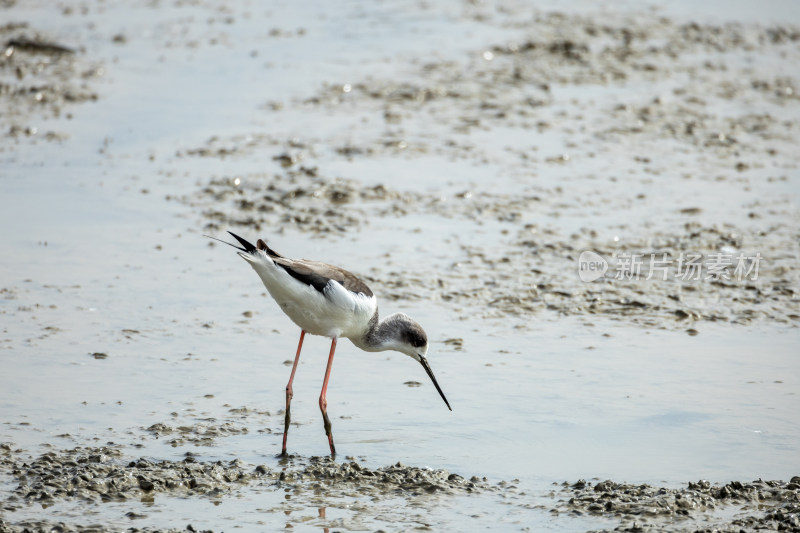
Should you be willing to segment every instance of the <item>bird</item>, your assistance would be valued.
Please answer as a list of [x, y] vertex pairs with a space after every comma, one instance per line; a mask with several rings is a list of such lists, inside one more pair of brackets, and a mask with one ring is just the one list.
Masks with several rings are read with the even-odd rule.
[[437, 381], [427, 360], [428, 338], [420, 324], [404, 313], [395, 313], [380, 320], [376, 296], [362, 280], [347, 270], [324, 262], [288, 258], [271, 249], [264, 240], [258, 239], [255, 246], [238, 235], [228, 232], [241, 246], [207, 235], [205, 236], [236, 248], [238, 255], [248, 262], [258, 275], [269, 293], [283, 311], [301, 330], [300, 337], [291, 372], [285, 391], [286, 404], [284, 420], [284, 430], [281, 456], [287, 456], [287, 439], [291, 417], [290, 406], [293, 395], [292, 387], [305, 335], [310, 334], [331, 338], [331, 344], [319, 402], [324, 426], [332, 457], [336, 454], [330, 420], [327, 413], [327, 390], [335, 351], [338, 339], [347, 338], [358, 348], [370, 352], [393, 350], [406, 354], [422, 365], [450, 412], [452, 408]]

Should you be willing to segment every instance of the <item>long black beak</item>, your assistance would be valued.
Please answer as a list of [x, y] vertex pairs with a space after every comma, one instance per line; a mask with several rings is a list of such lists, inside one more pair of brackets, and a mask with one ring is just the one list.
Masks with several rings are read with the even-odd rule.
[[452, 411], [450, 405], [438, 383], [425, 357], [420, 354], [419, 359], [421, 364], [431, 379], [435, 387], [439, 393], [446, 404], [449, 410]]

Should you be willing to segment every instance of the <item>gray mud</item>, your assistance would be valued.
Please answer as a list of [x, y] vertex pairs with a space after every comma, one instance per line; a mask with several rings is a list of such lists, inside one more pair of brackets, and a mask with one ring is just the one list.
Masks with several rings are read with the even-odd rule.
[[50, 130], [40, 132], [33, 117], [58, 117], [65, 113], [67, 118], [73, 118], [69, 110], [71, 105], [94, 101], [99, 97], [93, 87], [97, 79], [104, 75], [104, 69], [99, 63], [87, 60], [80, 49], [74, 47], [78, 44], [56, 42], [50, 37], [41, 33], [24, 21], [4, 23], [0, 28], [0, 47], [3, 51], [0, 57], [0, 104], [4, 111], [3, 134], [12, 138], [25, 137], [50, 141], [59, 141], [65, 139], [66, 133]]
[[[794, 266], [800, 253], [797, 206], [780, 194], [790, 181], [785, 174], [800, 163], [794, 140], [800, 128], [798, 84], [787, 65], [800, 59], [800, 31], [796, 27], [683, 23], [657, 16], [624, 16], [599, 23], [593, 17], [544, 13], [535, 17], [522, 40], [479, 48], [459, 60], [414, 59], [399, 79], [369, 79], [323, 87], [316, 96], [280, 105], [273, 120], [310, 111], [352, 121], [354, 130], [345, 144], [337, 137], [278, 138], [256, 134], [208, 141], [207, 145], [179, 152], [179, 157], [240, 158], [265, 150], [273, 155], [273, 168], [256, 173], [214, 176], [182, 200], [202, 212], [204, 231], [217, 233], [229, 228], [275, 234], [272, 228], [290, 228], [316, 237], [339, 236], [365, 230], [376, 220], [426, 219], [431, 226], [457, 223], [462, 230], [449, 247], [451, 262], [437, 264], [448, 276], [427, 276], [396, 269], [365, 273], [383, 298], [439, 300], [456, 309], [482, 308], [488, 316], [512, 318], [524, 314], [601, 316], [654, 327], [690, 329], [696, 321], [797, 323], [800, 318], [800, 280]], [[465, 181], [444, 187], [404, 190], [380, 180], [371, 184], [337, 175], [342, 162], [409, 161], [434, 158], [486, 167], [497, 183]], [[594, 250], [609, 259], [610, 268], [604, 277], [590, 284], [562, 274], [575, 269], [582, 250]], [[720, 254], [726, 259], [721, 276], [688, 275], [678, 262], [692, 254], [707, 260]], [[501, 230], [495, 245], [473, 244], [464, 236], [489, 223]], [[625, 277], [620, 265], [626, 255], [640, 254], [644, 262], [635, 281]], [[649, 258], [668, 260], [665, 283], [649, 279]], [[608, 169], [601, 155], [627, 149]], [[588, 87], [603, 88], [592, 100], [575, 91]], [[731, 195], [728, 203], [704, 205], [717, 195]], [[544, 147], [519, 142], [528, 135], [543, 141]], [[780, 75], [764, 65], [774, 62], [787, 66]]]
[[[566, 483], [558, 496], [565, 497], [552, 509], [553, 513], [587, 514], [611, 519], [620, 523], [613, 531], [662, 531], [666, 521], [672, 523], [670, 531], [723, 532], [756, 531], [800, 531], [800, 477], [795, 476], [788, 482], [759, 480], [748, 483], [735, 481], [722, 485], [713, 484], [705, 480], [692, 482], [680, 489], [618, 483], [608, 480], [592, 484], [582, 480], [570, 485]], [[715, 518], [714, 512], [736, 508], [736, 516], [725, 521]]]
[[[204, 461], [191, 455], [180, 461], [157, 460], [127, 457], [117, 445], [52, 451], [31, 460], [7, 443], [0, 446], [0, 469], [12, 479], [13, 492], [0, 503], [2, 512], [14, 512], [27, 505], [53, 506], [59, 502], [79, 500], [91, 505], [112, 502], [151, 502], [165, 497], [202, 498], [220, 502], [247, 488], [288, 493], [308, 505], [323, 505], [332, 500], [350, 500], [357, 514], [348, 524], [358, 524], [361, 512], [368, 521], [380, 502], [400, 498], [424, 507], [441, 503], [443, 498], [494, 493], [512, 510], [535, 508], [546, 510], [553, 516], [591, 516], [610, 524], [619, 524], [599, 531], [663, 531], [667, 526], [670, 531], [724, 532], [760, 530], [800, 531], [800, 477], [793, 477], [789, 482], [756, 480], [750, 483], [735, 482], [719, 485], [703, 480], [689, 483], [684, 488], [667, 488], [643, 484], [635, 485], [610, 481], [565, 483], [548, 495], [529, 494], [518, 489], [518, 480], [493, 482], [474, 476], [468, 479], [442, 469], [422, 468], [398, 464], [377, 468], [369, 468], [355, 461], [339, 462], [327, 457], [287, 457], [277, 469], [264, 465], [248, 465], [237, 459], [230, 461]], [[0, 531], [16, 533], [26, 531], [113, 531], [118, 529], [95, 524], [71, 525], [41, 520], [27, 520], [10, 524], [0, 519]], [[126, 531], [179, 531], [174, 529], [132, 528]], [[136, 511], [129, 511], [130, 518], [136, 518]], [[185, 530], [193, 531], [190, 523]]]
[[[156, 460], [126, 457], [118, 446], [109, 446], [50, 451], [34, 459], [27, 459], [23, 452], [4, 442], [0, 448], [0, 472], [9, 476], [15, 486], [11, 494], [0, 503], [0, 512], [15, 512], [25, 505], [39, 505], [46, 508], [63, 501], [81, 500], [88, 505], [112, 502], [152, 502], [163, 497], [223, 499], [235, 497], [236, 492], [247, 486], [275, 492], [287, 492], [311, 504], [340, 499], [369, 502], [374, 506], [380, 501], [401, 498], [412, 501], [419, 499], [430, 505], [433, 498], [494, 492], [509, 492], [515, 487], [505, 482], [490, 484], [486, 479], [473, 476], [469, 479], [442, 469], [421, 468], [400, 464], [371, 469], [354, 461], [339, 462], [327, 457], [306, 458], [291, 456], [281, 460], [281, 467], [272, 469], [265, 465], [248, 465], [239, 460], [210, 462], [200, 460], [191, 455], [180, 461]], [[70, 525], [42, 520], [27, 520], [14, 524], [6, 524], [0, 515], [0, 531], [113, 531], [117, 529], [98, 525]], [[362, 510], [369, 519], [372, 507], [366, 506]]]
[[343, 496], [355, 491], [363, 495], [365, 490], [371, 490], [370, 497], [401, 493], [412, 497], [428, 493], [459, 494], [493, 489], [486, 480], [474, 476], [468, 479], [445, 470], [433, 470], [397, 464], [375, 469], [360, 465], [355, 461], [339, 463], [330, 458], [313, 457], [309, 459], [290, 456], [282, 462], [288, 466], [276, 471], [264, 465], [246, 465], [238, 460], [226, 462], [202, 462], [190, 455], [182, 461], [156, 461], [143, 458], [128, 460], [117, 447], [85, 448], [48, 452], [31, 461], [24, 462], [15, 456], [20, 452], [4, 445], [6, 452], [3, 459], [4, 466], [18, 482], [13, 494], [6, 502], [6, 509], [12, 509], [15, 501], [50, 503], [64, 499], [80, 499], [93, 502], [124, 500], [163, 493], [181, 496], [191, 495], [218, 496], [229, 493], [239, 485], [254, 481], [273, 482], [277, 486], [299, 487], [312, 482], [315, 490], [340, 491]]
[[[796, 328], [800, 319], [800, 212], [797, 205], [800, 117], [800, 29], [793, 25], [679, 21], [653, 13], [564, 14], [467, 1], [453, 20], [508, 37], [474, 42], [466, 52], [410, 53], [373, 73], [318, 83], [305, 93], [261, 102], [251, 122], [200, 142], [133, 136], [135, 148], [106, 151], [112, 140], [105, 136], [85, 166], [102, 168], [84, 182], [51, 167], [45, 170], [94, 191], [124, 174], [120, 207], [136, 195], [127, 228], [145, 226], [147, 214], [164, 210], [150, 186], [185, 211], [149, 247], [161, 254], [184, 235], [233, 231], [266, 238], [280, 251], [283, 237], [330, 244], [331, 256], [314, 258], [341, 263], [364, 277], [382, 300], [422, 306], [480, 328], [499, 323], [506, 338], [569, 315], [588, 327], [606, 318], [642, 332], [654, 328], [698, 334], [711, 321], [753, 330], [758, 323]], [[250, 436], [274, 446], [281, 422], [267, 410], [228, 407], [224, 420], [189, 408], [164, 423], [161, 411], [130, 429], [127, 417], [142, 414], [115, 398], [99, 398], [89, 385], [91, 408], [71, 416], [73, 435], [56, 431], [75, 394], [53, 395], [51, 411], [28, 413], [40, 396], [2, 399], [21, 413], [3, 412], [3, 434], [34, 433], [48, 442], [38, 448], [0, 442], [0, 531], [175, 531], [176, 515], [202, 518], [206, 503], [223, 508], [216, 525], [231, 516], [263, 521], [347, 529], [469, 529], [464, 517], [494, 520], [488, 507], [515, 518], [499, 527], [530, 528], [545, 516], [562, 519], [554, 529], [618, 531], [800, 531], [800, 478], [787, 471], [789, 481], [693, 482], [681, 488], [607, 481], [566, 483], [549, 490], [520, 489], [518, 479], [497, 480], [485, 471], [454, 473], [438, 468], [296, 456], [267, 464], [247, 463], [229, 452]], [[68, 268], [98, 260], [99, 266], [81, 284], [30, 280], [27, 265], [9, 262], [13, 277], [0, 286], [0, 316], [25, 330], [3, 325], [0, 346], [10, 358], [23, 347], [36, 364], [29, 373], [58, 390], [66, 374], [81, 366], [98, 382], [110, 380], [100, 365], [141, 358], [142, 364], [115, 367], [120, 382], [146, 383], [140, 392], [104, 387], [127, 402], [150, 396], [181, 407], [217, 382], [179, 383], [170, 397], [151, 376], [199, 367], [223, 375], [219, 359], [250, 348], [257, 334], [278, 335], [271, 325], [240, 320], [234, 347], [211, 345], [197, 359], [185, 355], [185, 339], [212, 329], [208, 302], [165, 291], [179, 276], [148, 254], [109, 246], [108, 258], [69, 257], [60, 243]], [[91, 58], [84, 47], [18, 19], [0, 25], [1, 150], [10, 162], [24, 140], [66, 141], [74, 106], [97, 100], [106, 65]], [[585, 410], [598, 418], [617, 409], [634, 420], [677, 420], [673, 433], [697, 431], [691, 420], [724, 425], [715, 409], [734, 411], [743, 406], [713, 405], [704, 411], [616, 381], [580, 405], [565, 402], [577, 390], [599, 391], [585, 359], [557, 360], [566, 350], [551, 344], [534, 360], [531, 337], [510, 341], [484, 338], [494, 363], [469, 359], [461, 395], [487, 427], [477, 429], [461, 420], [441, 448], [461, 441], [492, 454], [496, 413], [482, 413], [466, 397], [484, 384], [486, 367], [528, 360], [560, 380], [545, 399], [563, 409], [509, 412], [534, 429], [558, 430], [571, 425], [593, 432], [586, 419], [555, 420], [567, 410]], [[116, 8], [89, 2], [90, 8], [61, 7], [61, 14], [108, 46], [127, 48], [153, 38], [158, 60], [203, 63], [238, 35], [224, 28], [259, 15], [208, 2], [153, 3], [170, 16], [130, 37], [92, 21]], [[780, 385], [780, 408], [765, 432], [737, 426], [734, 444], [764, 453], [796, 447], [784, 416], [794, 398], [788, 363], [751, 378], [752, 389]], [[732, 263], [715, 278], [681, 279], [675, 263], [687, 254], [762, 257], [757, 275], [738, 276]], [[616, 266], [629, 253], [668, 258], [667, 281], [616, 278]], [[588, 249], [610, 260], [609, 272], [590, 284], [578, 279], [577, 258]], [[182, 270], [193, 293], [209, 290], [194, 249]], [[259, 29], [259, 38], [309, 40], [312, 29]], [[444, 332], [444, 356], [473, 352], [457, 332]], [[346, 259], [374, 245], [380, 252], [363, 271]], [[396, 435], [362, 433], [352, 445], [360, 450]], [[727, 391], [743, 386], [738, 376], [715, 370]], [[429, 385], [401, 377], [403, 393], [424, 392]], [[162, 519], [165, 508], [187, 502], [198, 505]], [[30, 264], [61, 263], [25, 250]], [[238, 376], [233, 386], [253, 395], [256, 386]], [[98, 239], [126, 243], [129, 235], [100, 234]], [[16, 16], [14, 1], [0, 3], [0, 13]], [[109, 325], [112, 311], [125, 315], [136, 304], [136, 312]], [[103, 308], [97, 293], [112, 294], [114, 303]], [[492, 498], [489, 503], [472, 512], [476, 498]], [[434, 510], [459, 510], [433, 521]], [[155, 165], [128, 171], [129, 161]], [[283, 125], [265, 133], [258, 122]], [[257, 370], [238, 361], [254, 381]], [[526, 457], [508, 458], [523, 470]], [[593, 409], [612, 397], [607, 411]], [[411, 425], [413, 436], [429, 428]], [[136, 525], [146, 518], [161, 526]]]

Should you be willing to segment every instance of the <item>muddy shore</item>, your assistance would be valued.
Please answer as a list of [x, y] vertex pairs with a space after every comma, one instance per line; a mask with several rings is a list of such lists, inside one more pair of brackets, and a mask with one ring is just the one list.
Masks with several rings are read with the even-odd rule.
[[[476, 245], [461, 237], [448, 246], [452, 262], [435, 265], [448, 271], [447, 278], [392, 268], [369, 274], [385, 298], [443, 301], [456, 309], [481, 308], [487, 316], [504, 318], [543, 313], [603, 317], [650, 326], [692, 330], [694, 322], [717, 321], [747, 324], [758, 320], [797, 325], [800, 281], [793, 262], [800, 255], [797, 207], [780, 193], [800, 163], [794, 141], [798, 128], [798, 93], [794, 79], [761, 66], [771, 59], [797, 57], [800, 39], [797, 28], [680, 23], [658, 16], [626, 16], [598, 23], [595, 18], [557, 13], [534, 16], [524, 40], [486, 46], [458, 61], [414, 60], [401, 80], [375, 78], [324, 87], [314, 97], [287, 103], [270, 112], [277, 121], [295, 109], [358, 122], [347, 141], [310, 135], [297, 139], [254, 135], [210, 139], [206, 145], [180, 151], [179, 158], [239, 159], [263, 150], [273, 154], [273, 167], [258, 173], [214, 176], [182, 199], [200, 212], [204, 231], [217, 233], [231, 227], [261, 230], [286, 226], [319, 238], [368, 230], [371, 220], [424, 218], [434, 224], [459, 224], [466, 235], [490, 223], [499, 229], [496, 246]], [[434, 158], [486, 167], [496, 183], [453, 179], [448, 188], [406, 190], [388, 183], [369, 184], [337, 175], [337, 158], [354, 165]], [[609, 260], [608, 272], [590, 284], [560, 274], [575, 269], [582, 251], [593, 250]], [[558, 153], [524, 142], [526, 132], [536, 139], [568, 139]], [[693, 205], [692, 196], [728, 196], [724, 205]], [[689, 273], [684, 264], [693, 256], [700, 269]], [[616, 161], [618, 146], [627, 146], [626, 161]], [[722, 259], [716, 271], [706, 270], [715, 257]], [[506, 144], [499, 153], [490, 151], [498, 141]], [[648, 194], [648, 187], [657, 184], [659, 194]]]
[[[32, 459], [5, 442], [0, 448], [0, 473], [12, 479], [13, 492], [0, 503], [2, 512], [14, 512], [21, 506], [38, 505], [45, 509], [62, 501], [81, 501], [90, 506], [106, 502], [151, 501], [165, 497], [219, 499], [235, 497], [237, 491], [255, 485], [263, 490], [291, 492], [295, 498], [312, 502], [339, 498], [363, 503], [344, 527], [349, 529], [364, 520], [369, 521], [379, 502], [399, 498], [418, 502], [423, 507], [453, 496], [492, 493], [506, 501], [506, 506], [526, 509], [535, 507], [552, 515], [591, 516], [616, 525], [596, 531], [740, 531], [759, 530], [798, 531], [800, 527], [800, 477], [795, 476], [788, 482], [762, 480], [716, 484], [703, 480], [689, 483], [681, 488], [665, 488], [645, 484], [633, 485], [608, 480], [565, 482], [544, 494], [527, 494], [517, 488], [518, 480], [500, 481], [493, 484], [476, 476], [467, 479], [456, 473], [397, 464], [375, 469], [366, 468], [355, 461], [339, 462], [327, 457], [287, 457], [278, 469], [263, 465], [248, 465], [239, 460], [207, 462], [189, 455], [180, 462], [127, 457], [115, 446], [52, 451]], [[116, 531], [120, 529], [91, 523], [69, 524], [42, 519], [8, 523], [0, 518], [0, 531], [18, 533], [33, 531]], [[129, 528], [125, 531], [195, 531], [190, 523], [183, 529]], [[411, 521], [393, 524], [402, 529], [415, 523]], [[127, 514], [130, 519], [140, 518], [132, 511]], [[722, 513], [734, 516], [727, 519], [719, 518]]]
[[[800, 212], [798, 205], [800, 106], [800, 28], [793, 24], [719, 23], [679, 20], [652, 12], [587, 14], [539, 12], [469, 2], [456, 18], [459, 23], [490, 27], [505, 37], [476, 42], [462, 53], [409, 54], [385, 70], [317, 83], [302, 96], [266, 97], [253, 112], [256, 122], [286, 125], [281, 132], [249, 124], [197, 141], [148, 148], [153, 182], [137, 175], [124, 185], [159, 209], [183, 209], [167, 233], [195, 237], [232, 231], [281, 239], [299, 236], [328, 253], [363, 258], [363, 245], [348, 247], [355, 238], [375, 245], [381, 256], [358, 271], [386, 304], [418, 305], [472, 324], [480, 320], [510, 336], [542, 328], [563, 317], [643, 331], [655, 329], [701, 337], [707, 327], [795, 329], [800, 321]], [[156, 525], [166, 506], [195, 503], [182, 517], [244, 502], [249, 517], [286, 515], [286, 523], [328, 530], [437, 530], [465, 525], [431, 520], [433, 510], [457, 508], [463, 517], [478, 499], [511, 521], [500, 526], [536, 530], [534, 523], [564, 530], [623, 531], [800, 531], [800, 473], [789, 463], [782, 480], [685, 480], [684, 485], [572, 479], [521, 488], [520, 479], [499, 479], [476, 458], [472, 472], [391, 462], [379, 467], [360, 457], [326, 458], [299, 455], [257, 463], [216, 453], [225, 441], [272, 437], [280, 431], [280, 410], [226, 407], [225, 416], [200, 418], [182, 402], [173, 417], [134, 427], [125, 419], [102, 419], [105, 435], [59, 433], [57, 413], [42, 423], [9, 421], [19, 413], [3, 412], [4, 432], [44, 434], [45, 446], [26, 445], [27, 439], [0, 441], [0, 532], [55, 531], [201, 531], [190, 523]], [[113, 65], [91, 55], [98, 40], [123, 54], [151, 32], [131, 33], [92, 25], [106, 7], [60, 7], [63, 17], [86, 22], [94, 43], [71, 41], [15, 15], [22, 2], [0, 2], [9, 21], [0, 26], [0, 105], [4, 108], [0, 152], [8, 162], [42, 144], [58, 147], [82, 131], [70, 121], [98, 101]], [[9, 360], [22, 347], [35, 351], [70, 328], [49, 324], [49, 317], [92, 309], [94, 286], [113, 286], [139, 269], [133, 259], [115, 257], [110, 269], [118, 278], [56, 286], [19, 276], [2, 280], [0, 315], [19, 328], [3, 325], [0, 344]], [[175, 318], [187, 309], [161, 311], [151, 301], [139, 307], [162, 315], [150, 330], [137, 324], [99, 333], [91, 346], [81, 344], [80, 324], [65, 345], [97, 363], [120, 357], [128, 343], [155, 358], [192, 361], [193, 353], [159, 353], [159, 338], [213, 332], [215, 325], [198, 313], [189, 328]], [[200, 3], [201, 16], [170, 20], [167, 49], [219, 49], [230, 37], [216, 31], [251, 15]], [[579, 257], [590, 250], [608, 260], [608, 271], [592, 282], [579, 279]], [[240, 314], [237, 351], [253, 342], [258, 317], [250, 310]], [[313, 39], [312, 29], [275, 27], [261, 39]], [[460, 337], [441, 334], [439, 352], [471, 350]], [[112, 159], [114, 140], [103, 135], [92, 164]], [[682, 267], [689, 256], [700, 259], [697, 275], [687, 276]], [[792, 375], [757, 378], [790, 389]], [[213, 39], [192, 34], [198, 20], [214, 32]], [[351, 445], [368, 454], [372, 436]], [[641, 270], [624, 270], [631, 257], [639, 257]], [[491, 522], [491, 513], [475, 510], [473, 518]], [[173, 282], [155, 275], [141, 285]], [[780, 433], [778, 447], [798, 446]], [[251, 498], [262, 497], [271, 503], [253, 507]], [[455, 433], [453, 443], [477, 437]], [[656, 257], [667, 267], [651, 271]], [[217, 354], [198, 361], [213, 366]]]

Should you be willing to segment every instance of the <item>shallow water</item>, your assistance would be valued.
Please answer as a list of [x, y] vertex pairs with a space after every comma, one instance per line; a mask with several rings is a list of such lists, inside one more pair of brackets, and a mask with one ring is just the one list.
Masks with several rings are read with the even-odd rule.
[[[778, 137], [776, 161], [763, 162], [760, 153], [695, 157], [652, 139], [614, 147], [573, 125], [608, 120], [597, 109], [621, 101], [634, 106], [653, 99], [635, 86], [552, 85], [553, 101], [534, 118], [554, 124], [541, 132], [482, 119], [482, 127], [458, 131], [459, 102], [433, 100], [433, 123], [412, 115], [411, 106], [381, 99], [327, 103], [333, 86], [420, 80], [419, 65], [441, 63], [437, 80], [450, 80], [447, 62], [468, 66], [478, 52], [526, 38], [525, 24], [513, 24], [519, 5], [505, 11], [468, 3], [423, 8], [405, 3], [306, 8], [166, 4], [144, 8], [102, 2], [64, 17], [46, 3], [26, 3], [5, 10], [55, 41], [83, 48], [78, 71], [102, 63], [104, 74], [81, 81], [98, 94], [98, 101], [67, 106], [54, 119], [36, 113], [13, 119], [36, 127], [40, 134], [3, 139], [0, 224], [7, 229], [0, 245], [0, 440], [32, 458], [48, 450], [116, 443], [126, 456], [180, 461], [190, 451], [200, 460], [235, 459], [279, 469], [283, 394], [299, 332], [265, 295], [256, 275], [227, 247], [211, 245], [201, 234], [229, 228], [205, 212], [214, 204], [229, 217], [241, 214], [228, 203], [203, 194], [210, 181], [242, 177], [242, 189], [285, 178], [275, 156], [298, 152], [324, 175], [421, 195], [407, 206], [407, 214], [378, 212], [385, 203], [354, 202], [341, 208], [356, 218], [345, 232], [318, 233], [293, 223], [259, 229], [230, 227], [247, 238], [266, 237], [280, 253], [337, 262], [369, 278], [385, 314], [401, 310], [421, 321], [431, 338], [430, 363], [454, 410], [448, 412], [421, 369], [401, 353], [363, 354], [348, 342], [340, 342], [327, 398], [339, 455], [373, 467], [402, 463], [514, 483], [518, 491], [420, 499], [314, 494], [306, 488], [253, 483], [217, 498], [155, 497], [154, 501], [97, 503], [67, 500], [45, 508], [23, 503], [0, 514], [10, 524], [32, 519], [131, 527], [276, 528], [482, 527], [502, 525], [562, 531], [616, 526], [612, 519], [552, 515], [553, 483], [595, 478], [678, 486], [690, 480], [789, 479], [800, 467], [797, 295], [798, 162], [790, 139]], [[488, 303], [493, 289], [526, 299], [537, 276], [573, 291], [577, 270], [565, 275], [560, 264], [508, 267], [478, 258], [477, 249], [494, 258], [527, 253], [516, 243], [526, 221], [538, 225], [537, 238], [558, 245], [553, 256], [575, 254], [563, 244], [588, 227], [600, 234], [592, 243], [622, 240], [647, 252], [650, 239], [680, 231], [686, 219], [680, 208], [702, 207], [694, 220], [705, 227], [736, 221], [749, 237], [768, 227], [777, 230], [746, 245], [782, 251], [770, 275], [795, 296], [770, 296], [753, 321], [681, 321], [659, 315], [592, 314], [543, 296], [536, 313]], [[296, 462], [328, 452], [317, 405], [329, 340], [307, 337], [295, 384], [289, 445]], [[724, 189], [713, 179], [739, 157], [754, 167], [743, 185], [733, 175]], [[762, 24], [799, 19], [791, 4], [773, 3], [758, 13]], [[782, 114], [790, 133], [800, 115], [796, 100], [757, 103]], [[735, 308], [724, 295], [702, 292], [698, 309]], [[631, 150], [652, 157], [652, 174], [641, 176], [630, 161]], [[739, 220], [755, 189], [762, 206], [759, 219]], [[388, 106], [404, 118], [396, 130], [374, 118]], [[338, 147], [378, 147], [385, 140], [386, 153], [335, 152]], [[541, 195], [516, 218], [516, 196]], [[10, 473], [0, 470], [3, 497], [16, 487]], [[680, 183], [672, 167], [695, 173], [700, 178]], [[748, 6], [739, 3], [727, 16], [747, 20]], [[151, 429], [155, 424], [187, 428], [162, 435]], [[572, 1], [558, 8], [581, 13], [587, 5]], [[456, 199], [473, 190], [475, 211]], [[515, 157], [529, 149], [534, 162], [517, 165]], [[42, 132], [63, 132], [62, 141], [45, 142]], [[404, 152], [393, 152], [397, 138], [409, 140]], [[644, 294], [668, 291], [657, 285], [643, 285]], [[483, 202], [505, 206], [489, 216]], [[664, 14], [683, 19], [681, 4]]]

